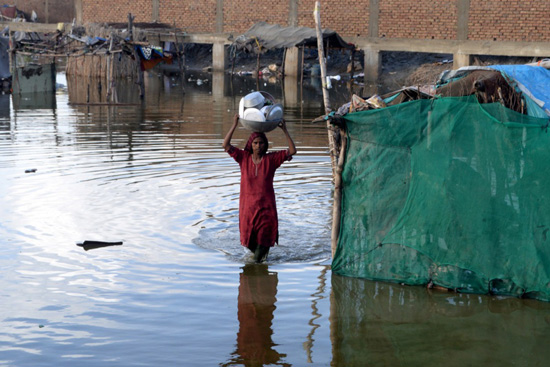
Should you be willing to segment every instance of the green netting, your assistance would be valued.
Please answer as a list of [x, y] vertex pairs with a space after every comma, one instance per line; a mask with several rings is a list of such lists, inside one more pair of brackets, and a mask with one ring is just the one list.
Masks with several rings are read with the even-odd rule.
[[345, 116], [348, 139], [343, 176], [341, 227], [337, 249], [332, 264], [333, 271], [341, 275], [413, 284], [426, 284], [431, 281], [435, 284], [465, 292], [523, 296], [550, 301], [550, 136], [547, 129], [548, 120], [519, 114], [498, 104], [479, 104], [475, 97], [420, 100], [382, 109], [351, 113]]

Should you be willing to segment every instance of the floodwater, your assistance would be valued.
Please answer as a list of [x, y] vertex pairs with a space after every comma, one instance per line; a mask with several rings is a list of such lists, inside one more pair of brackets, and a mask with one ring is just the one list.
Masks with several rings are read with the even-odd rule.
[[[549, 366], [550, 305], [536, 301], [449, 293], [332, 275], [330, 268], [331, 176], [325, 124], [310, 122], [324, 111], [319, 83], [308, 81], [302, 87], [288, 79], [284, 86], [267, 80], [233, 79], [218, 75], [188, 73], [184, 80], [147, 75], [145, 103], [140, 104], [136, 85], [118, 85], [117, 94], [122, 106], [84, 105], [104, 100], [96, 85], [82, 80], [69, 81], [60, 73], [57, 82], [66, 86], [51, 95], [0, 96], [0, 270], [0, 366], [452, 366]], [[280, 219], [280, 244], [272, 249], [267, 264], [256, 265], [239, 244], [238, 223], [239, 168], [220, 146], [242, 96], [260, 87], [285, 104], [285, 119], [300, 152], [277, 171], [275, 186]], [[335, 107], [349, 98], [345, 82], [339, 82], [331, 97]], [[87, 250], [77, 244], [86, 241], [120, 241], [124, 244]], [[270, 150], [286, 147], [281, 130], [269, 133]], [[239, 128], [232, 142], [242, 147], [249, 133]]]

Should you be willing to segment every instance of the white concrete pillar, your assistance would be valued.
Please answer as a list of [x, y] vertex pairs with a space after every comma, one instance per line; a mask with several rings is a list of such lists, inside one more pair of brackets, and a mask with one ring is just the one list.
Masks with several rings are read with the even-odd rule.
[[285, 76], [293, 76], [297, 77], [301, 75], [302, 59], [302, 53], [300, 48], [297, 47], [287, 48], [284, 64]]
[[376, 50], [368, 49], [364, 49], [364, 72], [365, 76], [364, 77], [365, 83], [376, 83], [379, 78], [381, 70], [381, 60], [380, 51]]
[[459, 52], [457, 52], [453, 54], [453, 69], [457, 69], [461, 67], [467, 66], [471, 66], [472, 58], [470, 54], [466, 54]]
[[286, 76], [284, 82], [284, 106], [289, 107], [296, 108], [300, 106], [299, 91], [299, 84], [297, 76]]
[[212, 93], [213, 97], [217, 98], [221, 98], [224, 96], [225, 84], [225, 73], [221, 71], [213, 71], [212, 74]]
[[214, 43], [212, 47], [212, 56], [213, 60], [212, 61], [212, 65], [213, 71], [225, 71], [225, 68], [227, 56], [226, 48], [224, 44], [222, 43]]

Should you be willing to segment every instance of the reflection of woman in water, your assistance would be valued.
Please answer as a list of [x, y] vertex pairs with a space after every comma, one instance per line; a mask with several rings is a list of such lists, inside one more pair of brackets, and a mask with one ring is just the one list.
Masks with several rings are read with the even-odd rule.
[[278, 240], [278, 221], [273, 181], [275, 171], [285, 161], [289, 161], [296, 152], [296, 148], [283, 119], [279, 126], [287, 138], [288, 149], [267, 153], [268, 143], [265, 133], [252, 133], [244, 149], [239, 149], [231, 145], [231, 140], [238, 123], [238, 115], [235, 115], [233, 123], [223, 142], [223, 148], [239, 163], [241, 170], [241, 176], [239, 210], [239, 224], [241, 244], [254, 253], [254, 258], [256, 262], [264, 261], [270, 249]]
[[272, 326], [273, 314], [275, 307], [278, 279], [276, 273], [268, 271], [267, 264], [249, 264], [244, 266], [243, 271], [240, 275], [238, 302], [239, 331], [237, 335], [237, 347], [232, 359], [221, 366], [241, 366], [252, 367], [268, 365], [291, 366], [291, 364], [279, 361], [287, 355], [279, 353], [273, 349], [275, 345], [271, 337], [273, 333]]

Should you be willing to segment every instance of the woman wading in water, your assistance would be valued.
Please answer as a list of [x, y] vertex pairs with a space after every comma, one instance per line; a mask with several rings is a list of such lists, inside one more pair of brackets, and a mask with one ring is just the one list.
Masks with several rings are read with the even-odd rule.
[[241, 244], [254, 253], [254, 260], [259, 263], [265, 260], [270, 249], [278, 240], [278, 220], [273, 182], [275, 170], [285, 161], [290, 161], [296, 152], [296, 147], [286, 127], [286, 123], [283, 119], [279, 126], [287, 138], [288, 149], [267, 153], [268, 145], [267, 138], [264, 133], [255, 132], [251, 134], [243, 151], [231, 145], [231, 140], [234, 132], [238, 125], [239, 116], [235, 115], [232, 126], [224, 139], [223, 148], [240, 165], [241, 175], [239, 207], [239, 227]]

